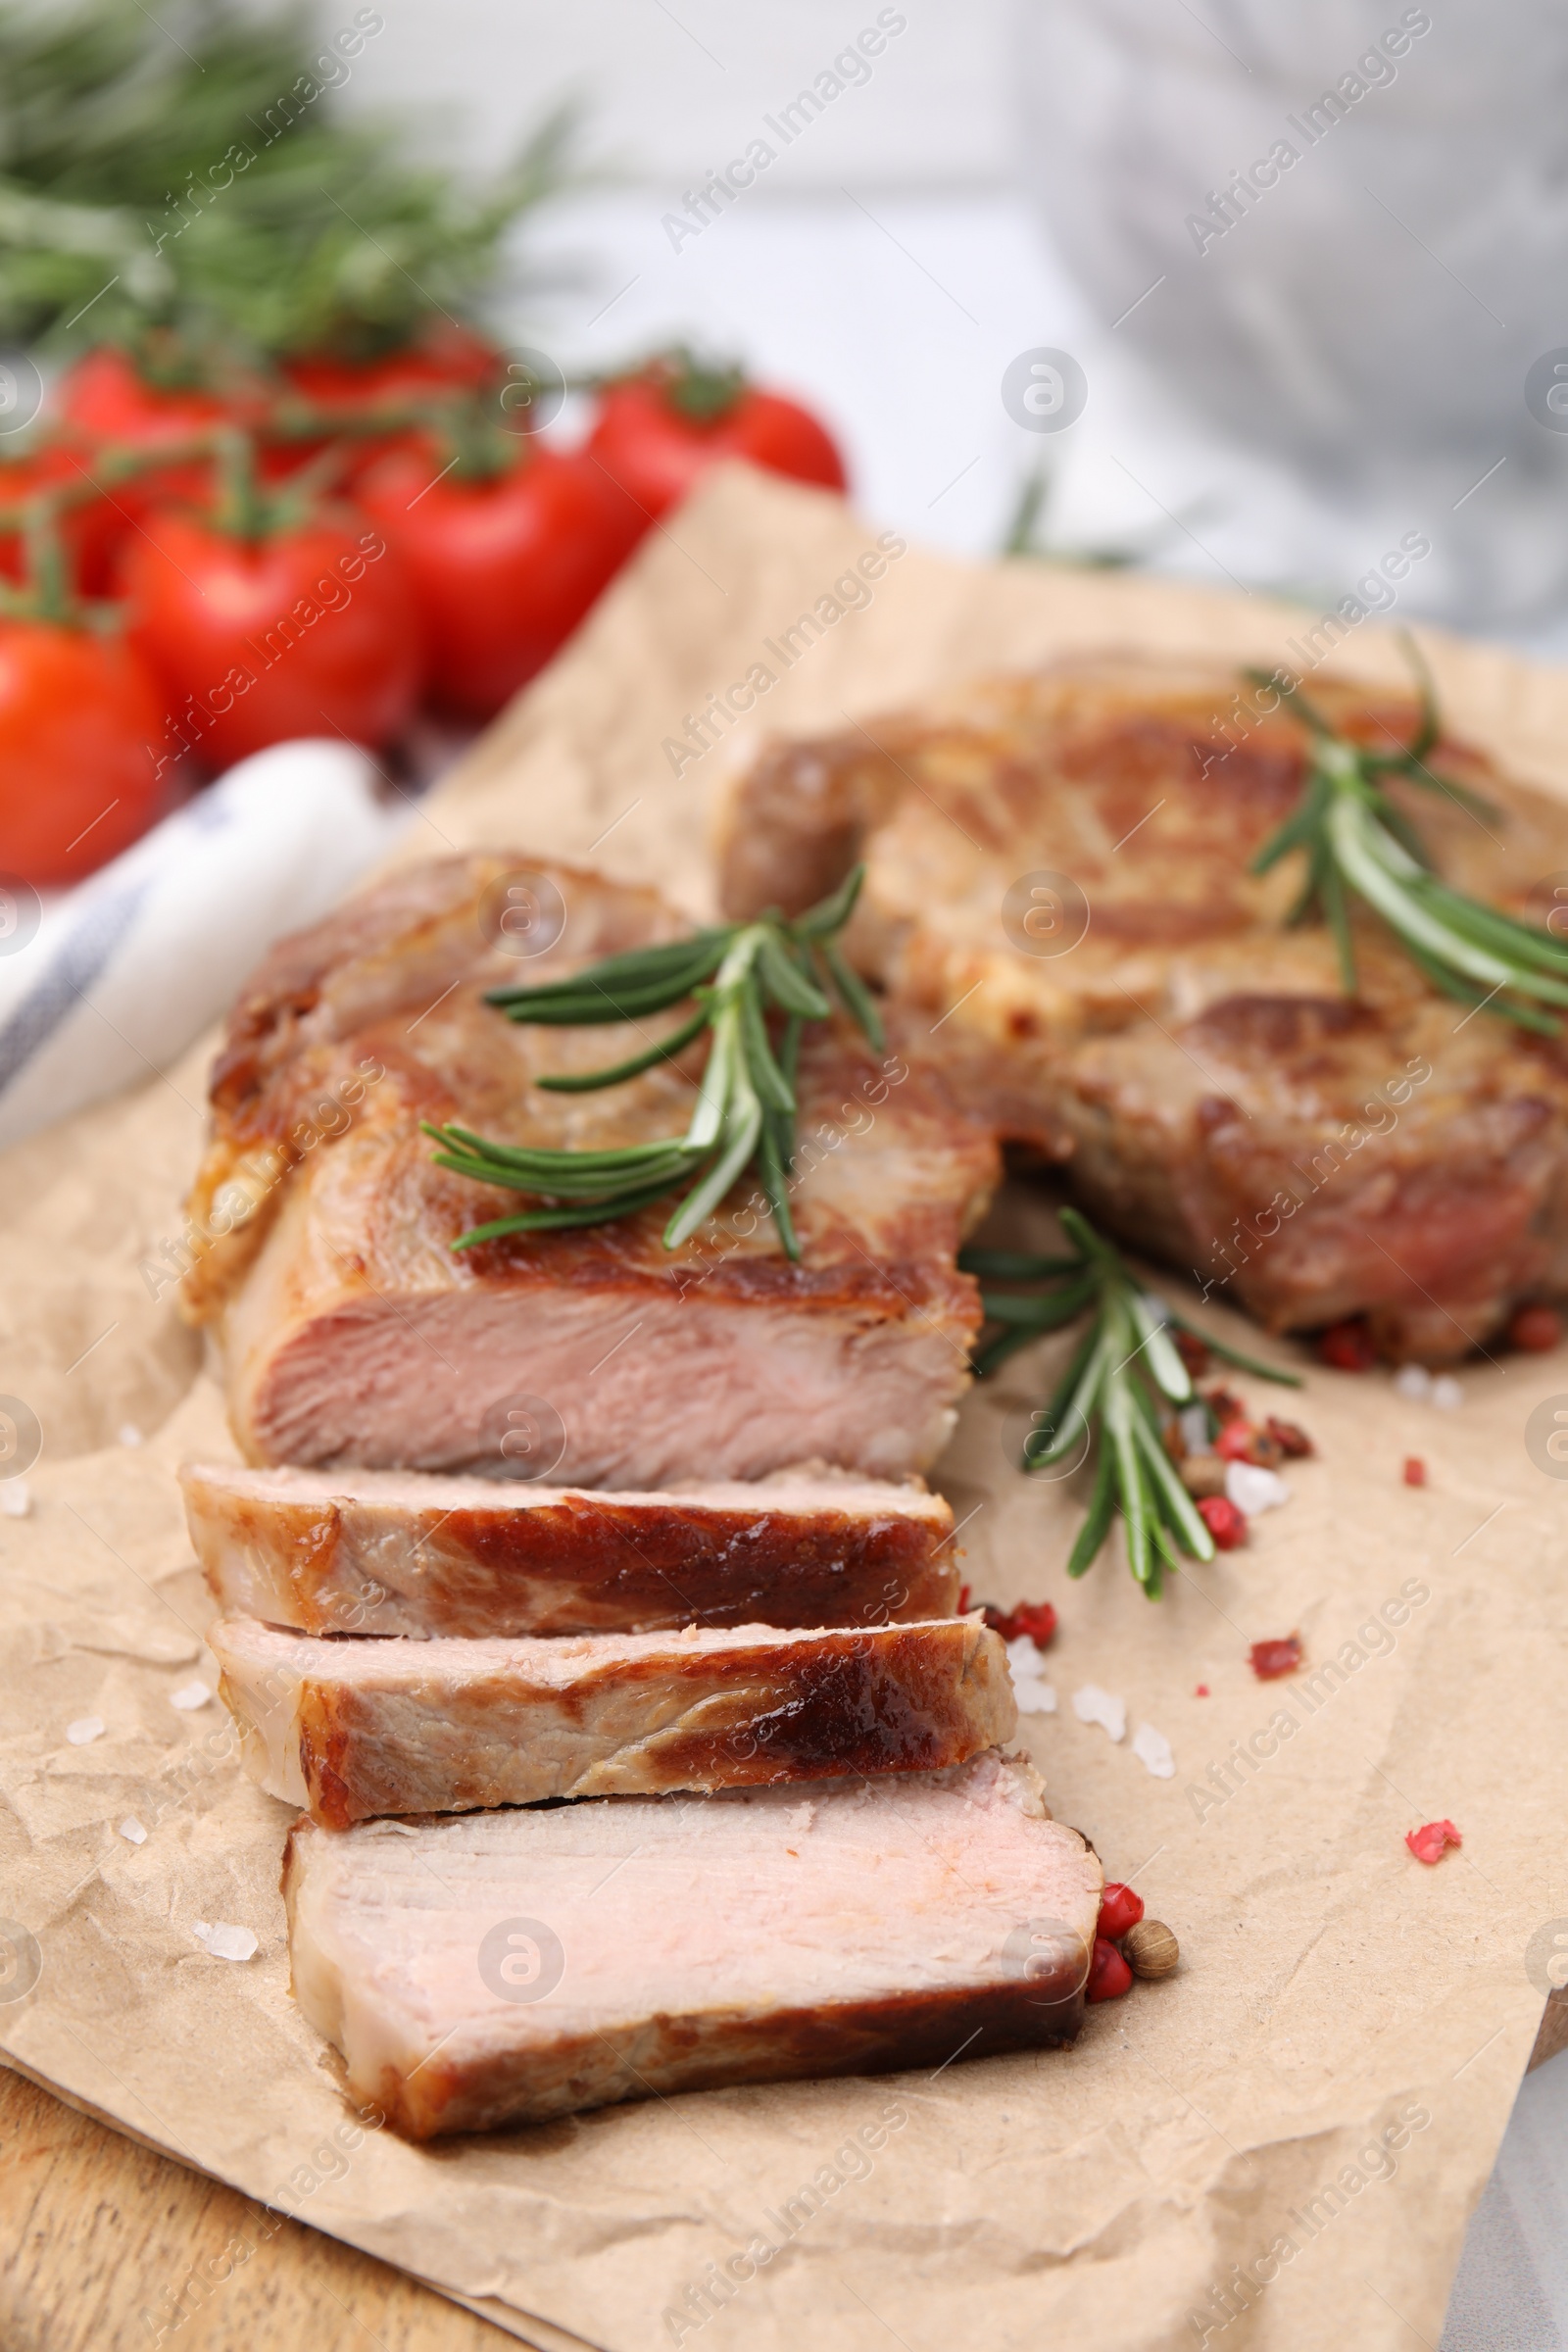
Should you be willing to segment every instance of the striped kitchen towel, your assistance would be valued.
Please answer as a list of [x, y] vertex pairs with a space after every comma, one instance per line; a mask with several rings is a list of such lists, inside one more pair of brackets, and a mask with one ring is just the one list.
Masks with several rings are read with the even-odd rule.
[[247, 759], [75, 890], [42, 897], [27, 885], [0, 874], [0, 1147], [170, 1065], [208, 1022], [226, 1008], [251, 967], [274, 940], [317, 919], [380, 858], [413, 815], [407, 800], [378, 798], [376, 765], [366, 754], [340, 741], [303, 740], [275, 746]]

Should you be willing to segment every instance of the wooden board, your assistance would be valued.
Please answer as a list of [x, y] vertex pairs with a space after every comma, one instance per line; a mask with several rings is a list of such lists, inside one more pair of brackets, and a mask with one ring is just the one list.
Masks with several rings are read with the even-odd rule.
[[394, 2269], [283, 2216], [269, 2216], [234, 2191], [110, 2130], [9, 2070], [0, 2069], [0, 2209], [6, 2214], [6, 2246], [0, 2276], [0, 2342], [7, 2352], [294, 2352], [330, 2345], [357, 2352], [494, 2352], [517, 2340]]

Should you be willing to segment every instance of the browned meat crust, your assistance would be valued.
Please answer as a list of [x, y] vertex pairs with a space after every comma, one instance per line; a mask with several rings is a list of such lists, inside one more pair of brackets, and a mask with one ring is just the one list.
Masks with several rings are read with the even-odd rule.
[[307, 1632], [416, 1636], [559, 1635], [766, 1623], [783, 1626], [865, 1625], [941, 1616], [955, 1608], [960, 1581], [949, 1504], [922, 1490], [821, 1480], [658, 1494], [589, 1493], [379, 1472], [318, 1473], [191, 1465], [181, 1472], [192, 1543], [220, 1608]]
[[[1302, 774], [1302, 735], [1285, 711], [1239, 730], [1231, 679], [1110, 661], [983, 684], [944, 706], [839, 738], [775, 747], [739, 790], [724, 871], [731, 911], [753, 903], [776, 842], [810, 898], [868, 841], [870, 871], [854, 952], [897, 995], [906, 1049], [937, 1057], [948, 1084], [1015, 1142], [1062, 1165], [1074, 1194], [1123, 1236], [1236, 1297], [1275, 1330], [1310, 1328], [1364, 1311], [1388, 1352], [1440, 1360], [1488, 1339], [1521, 1298], [1568, 1291], [1568, 1048], [1463, 1009], [1433, 990], [1373, 917], [1356, 915], [1360, 997], [1346, 1001], [1327, 933], [1286, 924], [1300, 880], [1292, 860], [1259, 880], [1248, 860], [1295, 804]], [[1568, 871], [1568, 809], [1496, 776], [1475, 753], [1446, 742], [1428, 764], [1486, 792], [1500, 813], [1482, 822], [1443, 795], [1396, 788], [1448, 880], [1536, 922], [1553, 911], [1552, 883]], [[1312, 696], [1359, 738], [1392, 747], [1413, 733], [1411, 704], [1314, 679]]]
[[302, 1805], [330, 1829], [387, 1814], [454, 1812], [566, 1797], [692, 1792], [949, 1767], [1011, 1737], [1017, 1722], [1005, 1652], [999, 1636], [967, 1618], [866, 1630], [785, 1631], [759, 1626], [717, 1632], [481, 1641], [341, 1641], [283, 1633], [249, 1620], [221, 1620], [207, 1637], [222, 1671], [221, 1695], [240, 1728], [244, 1766], [273, 1795]]

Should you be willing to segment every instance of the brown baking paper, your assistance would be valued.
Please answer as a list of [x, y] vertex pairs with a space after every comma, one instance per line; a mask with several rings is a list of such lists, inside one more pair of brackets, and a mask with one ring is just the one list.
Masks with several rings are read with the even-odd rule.
[[[1436, 2340], [1467, 2216], [1489, 2173], [1541, 2016], [1553, 1936], [1566, 1916], [1563, 1490], [1525, 1450], [1531, 1409], [1568, 1388], [1563, 1355], [1467, 1363], [1458, 1411], [1403, 1400], [1388, 1379], [1310, 1369], [1300, 1397], [1236, 1385], [1308, 1426], [1319, 1458], [1290, 1465], [1291, 1502], [1253, 1523], [1252, 1543], [1144, 1600], [1111, 1547], [1076, 1588], [1059, 1566], [1083, 1502], [1075, 1485], [1025, 1481], [1012, 1464], [1049, 1357], [1023, 1356], [970, 1401], [937, 1476], [963, 1520], [969, 1581], [988, 1598], [1051, 1597], [1063, 1622], [1048, 1663], [1059, 1709], [1022, 1726], [1054, 1804], [1180, 1935], [1181, 1973], [1091, 2012], [1074, 2050], [948, 2065], [931, 2075], [737, 2089], [621, 2107], [533, 2130], [415, 2148], [352, 2120], [336, 2061], [292, 2006], [277, 1875], [288, 1812], [243, 1779], [217, 1701], [181, 1712], [171, 1694], [214, 1672], [172, 1472], [182, 1456], [228, 1448], [218, 1396], [161, 1274], [181, 1256], [179, 1195], [201, 1138], [203, 1052], [172, 1072], [9, 1153], [0, 1175], [1, 1383], [43, 1426], [29, 1517], [0, 1516], [0, 1636], [4, 1642], [5, 1910], [37, 1941], [38, 1982], [0, 2009], [12, 2062], [119, 2125], [258, 2199], [251, 2238], [203, 2250], [189, 2296], [218, 2294], [278, 2207], [421, 2276], [537, 2344], [839, 2352], [1197, 2344], [1380, 2349]], [[758, 663], [776, 673], [749, 727], [833, 728], [986, 668], [1114, 644], [1273, 663], [1303, 616], [1260, 598], [1022, 564], [988, 570], [893, 549], [868, 597], [838, 583], [878, 535], [833, 500], [734, 470], [660, 531], [573, 646], [423, 808], [408, 855], [490, 842], [581, 858], [709, 907], [705, 838], [730, 746], [702, 751], [688, 721]], [[1449, 720], [1525, 776], [1568, 794], [1568, 680], [1489, 650], [1430, 641]], [[1249, 1671], [1250, 1643], [1298, 1630], [1316, 1680], [1262, 1685]], [[1357, 675], [1403, 676], [1393, 639], [1362, 626], [1335, 658]], [[1126, 1700], [1127, 1740], [1075, 1717], [1071, 1694], [1091, 1683]], [[1412, 1860], [1404, 1832], [1447, 1815], [1464, 1838], [1436, 1868]], [[261, 1948], [243, 1963], [211, 1956], [194, 1922], [249, 1926]], [[1154, 1778], [1131, 1749], [1143, 1722], [1171, 1741], [1174, 1777]], [[825, 625], [787, 664], [785, 631], [815, 609]], [[1426, 1490], [1400, 1483], [1406, 1454], [1430, 1463]], [[103, 1736], [74, 1746], [66, 1727], [92, 1716]]]

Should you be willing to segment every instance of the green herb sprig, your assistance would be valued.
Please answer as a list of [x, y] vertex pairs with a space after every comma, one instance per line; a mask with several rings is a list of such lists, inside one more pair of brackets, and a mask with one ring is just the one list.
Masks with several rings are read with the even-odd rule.
[[[1304, 886], [1288, 919], [1296, 924], [1320, 911], [1336, 940], [1343, 987], [1350, 997], [1357, 993], [1356, 964], [1347, 900], [1352, 892], [1379, 913], [1434, 988], [1474, 1009], [1484, 1008], [1541, 1034], [1557, 1035], [1561, 1023], [1541, 1006], [1568, 1004], [1568, 945], [1450, 888], [1437, 878], [1420, 838], [1384, 789], [1386, 779], [1398, 774], [1429, 790], [1442, 792], [1479, 815], [1491, 812], [1481, 797], [1434, 773], [1425, 762], [1441, 731], [1430, 676], [1412, 641], [1405, 641], [1422, 695], [1420, 720], [1411, 742], [1392, 754], [1379, 754], [1345, 737], [1293, 684], [1281, 690], [1310, 733], [1307, 780], [1298, 807], [1253, 858], [1251, 871], [1262, 874], [1293, 851], [1301, 850], [1308, 860]], [[1250, 670], [1252, 683], [1276, 687], [1280, 679]]]
[[[803, 1026], [830, 1017], [834, 995], [878, 1051], [885, 1040], [876, 1004], [836, 943], [858, 896], [864, 868], [858, 866], [835, 893], [793, 922], [772, 911], [748, 923], [703, 929], [684, 940], [618, 955], [559, 982], [490, 992], [485, 1000], [518, 1022], [561, 1027], [635, 1022], [692, 1000], [697, 1009], [649, 1047], [612, 1066], [587, 1073], [544, 1076], [535, 1083], [558, 1094], [585, 1092], [622, 1083], [671, 1058], [708, 1030], [712, 1040], [691, 1122], [684, 1135], [596, 1152], [514, 1147], [487, 1140], [457, 1124], [423, 1127], [438, 1145], [436, 1163], [476, 1181], [537, 1195], [545, 1204], [475, 1227], [452, 1245], [461, 1250], [507, 1235], [596, 1224], [624, 1217], [690, 1184], [664, 1230], [664, 1248], [677, 1249], [717, 1206], [744, 1169], [755, 1161], [785, 1253], [794, 1261], [801, 1255], [787, 1198], [794, 1152], [795, 1077]], [[768, 1011], [783, 1015], [777, 1050], [769, 1031]]]
[[989, 1377], [1018, 1348], [1088, 1314], [1091, 1319], [1054, 1392], [1025, 1443], [1020, 1465], [1027, 1472], [1045, 1471], [1098, 1441], [1098, 1458], [1089, 1511], [1066, 1563], [1068, 1576], [1082, 1576], [1104, 1544], [1114, 1513], [1122, 1515], [1129, 1567], [1150, 1598], [1158, 1597], [1164, 1566], [1178, 1567], [1180, 1552], [1204, 1561], [1214, 1557], [1214, 1543], [1163, 1444], [1160, 1422], [1162, 1406], [1180, 1406], [1194, 1399], [1194, 1385], [1170, 1333], [1185, 1332], [1223, 1361], [1281, 1385], [1301, 1386], [1299, 1376], [1251, 1359], [1197, 1328], [1138, 1282], [1117, 1251], [1072, 1207], [1059, 1215], [1072, 1249], [1069, 1254], [1043, 1256], [981, 1249], [964, 1250], [959, 1266], [986, 1281], [1044, 1286], [1027, 1291], [982, 1291], [982, 1305], [995, 1334], [974, 1355], [976, 1376]]

